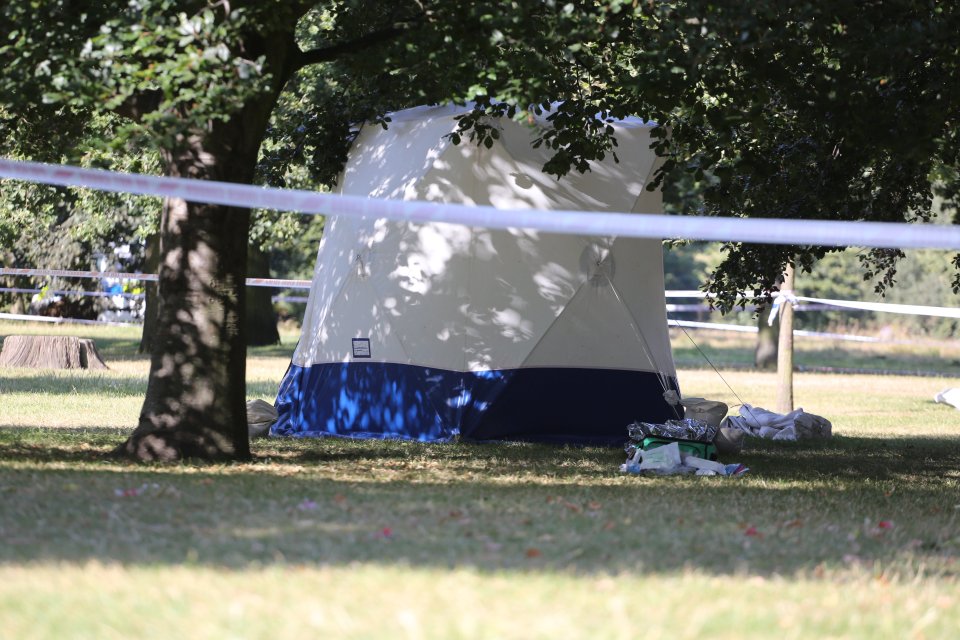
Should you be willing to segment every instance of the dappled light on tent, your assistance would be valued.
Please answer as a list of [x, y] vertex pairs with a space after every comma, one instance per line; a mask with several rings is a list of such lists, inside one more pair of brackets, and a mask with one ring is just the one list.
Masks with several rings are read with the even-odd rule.
[[[677, 386], [668, 337], [663, 291], [662, 254], [660, 241], [553, 234], [526, 229], [493, 230], [454, 224], [339, 218], [329, 220], [318, 254], [316, 271], [302, 337], [276, 402], [280, 415], [274, 435], [333, 435], [441, 440], [457, 436], [469, 439], [516, 439], [603, 444], [621, 442], [626, 424], [638, 419], [659, 421], [673, 416], [661, 393]], [[416, 199], [521, 208], [596, 210], [630, 210], [640, 199], [657, 161], [649, 146], [649, 126], [629, 120], [618, 124], [620, 164], [610, 159], [592, 164], [590, 172], [556, 179], [541, 172], [546, 151], [530, 147], [535, 130], [508, 120], [500, 122], [501, 142], [488, 149], [465, 141], [457, 146], [443, 136], [456, 128], [456, 107], [415, 108], [393, 115], [389, 130], [366, 126], [357, 138], [340, 183], [341, 193], [398, 199]]]

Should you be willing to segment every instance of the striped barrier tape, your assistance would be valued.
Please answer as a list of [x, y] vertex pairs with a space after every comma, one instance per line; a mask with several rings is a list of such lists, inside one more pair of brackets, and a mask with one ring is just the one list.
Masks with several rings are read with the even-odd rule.
[[[132, 323], [92, 320], [39, 316], [22, 314], [0, 313], [0, 320], [29, 321], [58, 324], [73, 324], [119, 326], [137, 326], [143, 323]], [[758, 330], [756, 326], [749, 326], [670, 319], [667, 323], [671, 326], [700, 329], [748, 333], [756, 333]], [[793, 333], [798, 336], [820, 338], [826, 338], [844, 341], [884, 343], [911, 344], [915, 341], [889, 340], [874, 337], [798, 330]]]
[[301, 289], [308, 290], [311, 288], [312, 280], [279, 279], [259, 278], [247, 278], [246, 281], [247, 286], [253, 286], [279, 288]]
[[[718, 323], [701, 322], [670, 319], [668, 325], [687, 328], [704, 329], [748, 333], [757, 333], [759, 327]], [[876, 343], [886, 343], [897, 342], [874, 337], [803, 330], [793, 330], [795, 336], [826, 338], [837, 340], [846, 341]], [[904, 343], [912, 343], [912, 341], [904, 341]]]
[[[55, 296], [67, 296], [90, 297], [111, 298], [120, 297], [130, 299], [140, 299], [145, 298], [145, 293], [113, 293], [105, 291], [81, 291], [59, 290], [47, 290], [35, 288], [26, 288], [0, 287], [0, 293], [12, 293], [35, 294], [44, 293]], [[302, 296], [295, 296], [275, 295], [270, 298], [274, 302], [280, 301], [300, 303], [304, 303], [308, 302], [308, 297]]]
[[[667, 303], [666, 308], [667, 312], [696, 313], [710, 313], [716, 311], [707, 305], [697, 304], [677, 304]], [[794, 306], [794, 311], [819, 311], [828, 310], [834, 308], [832, 305], [822, 304], [799, 304]], [[755, 305], [747, 305], [743, 307], [737, 307], [735, 311], [755, 311], [759, 308]]]
[[[75, 324], [121, 326], [134, 326], [142, 323], [129, 323], [53, 317], [20, 314], [0, 313], [0, 320], [30, 321], [59, 324]], [[671, 319], [669, 325], [689, 328], [754, 333], [758, 331], [757, 327], [717, 323], [686, 321]], [[839, 340], [863, 342], [890, 342], [878, 338], [840, 334], [795, 330], [795, 334], [800, 336], [829, 338]]]
[[108, 326], [136, 326], [142, 323], [131, 323], [81, 319], [41, 316], [22, 314], [0, 313], [0, 320], [25, 321], [59, 324], [105, 325]]
[[95, 297], [120, 297], [124, 298], [137, 299], [145, 297], [144, 293], [129, 293], [123, 292], [117, 293], [113, 293], [105, 291], [79, 291], [34, 289], [9, 287], [0, 287], [0, 292], [7, 293], [14, 293], [33, 294], [46, 293], [47, 295], [66, 296]]
[[[960, 318], [959, 308], [840, 300], [795, 296], [797, 301], [814, 303], [810, 306], [816, 309], [817, 305], [837, 309], [849, 309], [924, 316], [952, 318]], [[122, 279], [148, 281], [157, 281], [158, 275], [152, 274], [122, 272], [13, 268], [0, 268], [0, 276], [25, 276], [68, 277], [102, 279]], [[257, 278], [248, 278], [245, 283], [249, 286], [310, 290], [312, 280]], [[693, 298], [704, 299], [711, 296], [701, 291], [695, 290], [667, 290], [664, 298]], [[709, 310], [706, 306], [697, 308], [683, 308], [682, 311]], [[668, 311], [680, 311], [677, 305], [668, 305]], [[797, 306], [795, 310], [809, 310], [804, 306]]]
[[548, 232], [598, 236], [618, 236], [657, 239], [682, 239], [800, 245], [900, 248], [960, 249], [960, 225], [947, 225], [819, 220], [791, 220], [724, 217], [682, 216], [553, 210], [507, 209], [456, 204], [389, 200], [181, 178], [151, 176], [21, 161], [0, 158], [0, 177], [49, 184], [181, 199], [244, 208], [260, 208], [320, 215], [377, 218], [416, 222], [443, 222], [499, 229], [526, 228]]
[[960, 318], [960, 308], [954, 308], [918, 305], [911, 305], [857, 301], [845, 301], [799, 296], [795, 296], [798, 301], [820, 304], [833, 308], [863, 310], [921, 316]]
[[[807, 302], [833, 309], [848, 309], [900, 314], [950, 318], [960, 318], [960, 308], [919, 305], [906, 305], [902, 304], [828, 299], [791, 295], [791, 298], [801, 302]], [[704, 299], [712, 296], [701, 291], [693, 290], [674, 290], [665, 292], [665, 298], [697, 298]], [[799, 306], [794, 309], [802, 308]]]
[[[87, 271], [48, 269], [0, 268], [0, 276], [60, 277], [65, 278], [116, 279], [147, 281], [157, 281], [160, 277], [156, 274], [147, 274], [135, 272]], [[253, 286], [279, 288], [309, 289], [312, 281], [308, 280], [258, 278], [246, 278], [246, 286]]]
[[71, 278], [110, 279], [124, 279], [146, 281], [157, 281], [159, 277], [155, 274], [149, 274], [106, 271], [89, 271], [54, 269], [10, 268], [2, 267], [0, 271], [0, 276], [37, 276]]

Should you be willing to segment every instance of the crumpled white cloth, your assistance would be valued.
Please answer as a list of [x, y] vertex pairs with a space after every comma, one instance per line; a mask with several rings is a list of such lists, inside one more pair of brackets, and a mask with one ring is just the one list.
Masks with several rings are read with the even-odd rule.
[[817, 415], [804, 412], [801, 407], [787, 414], [780, 414], [744, 403], [739, 410], [740, 416], [727, 416], [721, 425], [722, 428], [739, 429], [752, 436], [780, 440], [795, 440], [807, 438], [828, 438], [832, 436], [832, 425], [829, 420]]
[[942, 403], [950, 405], [960, 410], [960, 388], [948, 388], [935, 395], [935, 403]]

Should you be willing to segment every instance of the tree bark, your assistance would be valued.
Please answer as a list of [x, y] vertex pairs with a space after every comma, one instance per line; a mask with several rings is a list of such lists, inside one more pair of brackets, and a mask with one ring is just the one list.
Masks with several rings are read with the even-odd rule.
[[764, 370], [771, 370], [775, 368], [777, 364], [778, 354], [778, 323], [769, 324], [767, 314], [761, 312], [758, 316], [758, 331], [757, 344], [755, 350], [755, 365], [757, 369]]
[[157, 331], [154, 336], [148, 389], [137, 428], [122, 448], [125, 453], [141, 460], [177, 460], [186, 458], [221, 459], [246, 459], [249, 455], [245, 416], [245, 366], [244, 301], [245, 257], [249, 212], [242, 209], [172, 200], [162, 222], [163, 261], [160, 270]]
[[[147, 392], [136, 429], [115, 453], [139, 460], [175, 461], [184, 459], [245, 460], [251, 457], [245, 404], [247, 248], [250, 210], [170, 198], [161, 220], [158, 321], [151, 352], [151, 364]], [[181, 137], [174, 148], [163, 153], [167, 176], [252, 184], [259, 150], [270, 117], [283, 86], [293, 71], [292, 58], [297, 49], [293, 29], [264, 36], [253, 34], [245, 45], [250, 58], [264, 57], [270, 85], [225, 120], [214, 121], [206, 128]]]
[[[151, 365], [147, 391], [136, 430], [117, 452], [141, 460], [173, 461], [182, 459], [241, 460], [250, 458], [245, 406], [245, 284], [249, 210], [170, 198], [162, 214], [156, 331], [152, 336]], [[226, 123], [217, 123], [210, 132], [184, 141], [183, 148], [165, 157], [169, 176], [251, 183], [264, 126], [258, 130], [243, 127], [244, 119], [253, 119], [252, 114], [241, 113]]]
[[[275, 345], [281, 342], [277, 326], [277, 317], [273, 307], [272, 298], [273, 290], [267, 287], [248, 287], [247, 292], [247, 346]], [[252, 245], [248, 251], [248, 271], [251, 277], [269, 277], [269, 268], [268, 255], [258, 247]]]
[[[793, 411], [794, 400], [793, 395], [793, 351], [794, 347], [793, 334], [793, 308], [791, 303], [783, 299], [780, 314], [780, 328], [777, 366], [779, 379], [777, 409], [779, 413], [785, 414]], [[793, 266], [788, 264], [784, 273], [784, 279], [780, 289], [784, 293], [793, 293], [795, 277]]]

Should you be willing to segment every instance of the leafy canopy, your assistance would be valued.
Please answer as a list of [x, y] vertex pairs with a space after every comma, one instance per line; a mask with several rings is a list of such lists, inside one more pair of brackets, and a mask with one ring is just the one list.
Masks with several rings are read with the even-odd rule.
[[[463, 118], [460, 136], [477, 144], [494, 144], [498, 129], [487, 116], [523, 118], [549, 108], [554, 126], [540, 140], [555, 153], [544, 169], [558, 176], [617, 149], [606, 119], [635, 115], [659, 121], [657, 148], [667, 159], [661, 174], [673, 211], [719, 215], [897, 221], [927, 220], [933, 191], [955, 212], [960, 185], [957, 130], [960, 6], [932, 0], [887, 0], [734, 4], [694, 0], [660, 3], [611, 0], [495, 2], [491, 0], [367, 2], [360, 0], [237, 2], [134, 0], [122, 8], [84, 1], [11, 0], [0, 9], [0, 107], [0, 132], [6, 152], [13, 137], [23, 157], [45, 157], [52, 127], [65, 147], [76, 148], [79, 128], [70, 125], [92, 112], [114, 111], [130, 119], [108, 142], [115, 147], [130, 140], [166, 151], [205, 134], [252, 103], [274, 101], [256, 179], [268, 184], [328, 184], [340, 169], [355, 122], [382, 119], [384, 112], [416, 104], [474, 100], [477, 110]], [[833, 248], [726, 244], [724, 259], [709, 283], [723, 309], [770, 289], [787, 261], [808, 269]], [[863, 252], [864, 275], [877, 278], [880, 290], [893, 283], [900, 251]]]

